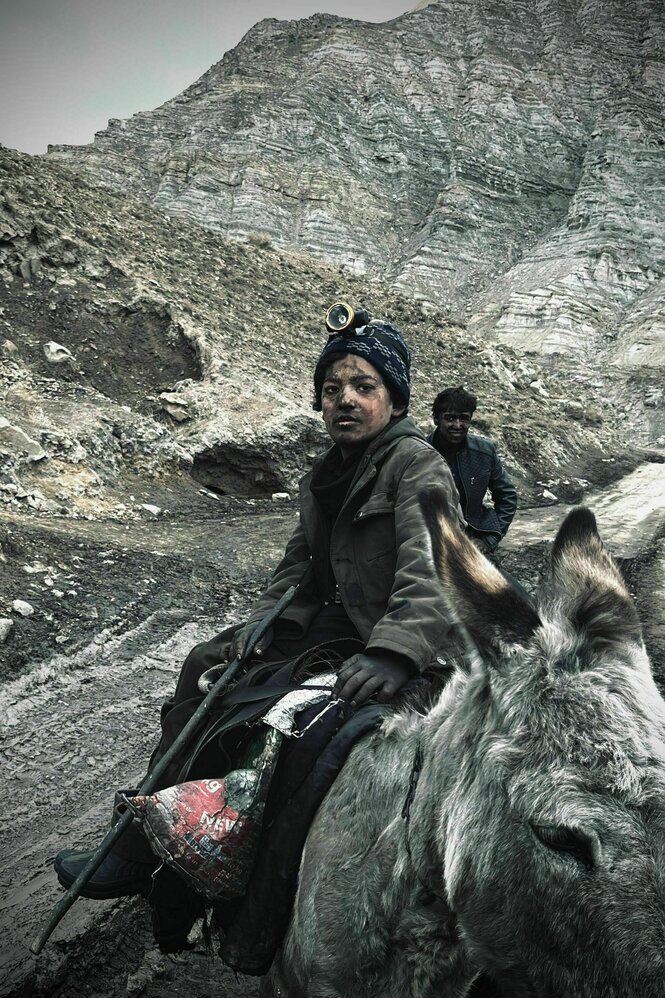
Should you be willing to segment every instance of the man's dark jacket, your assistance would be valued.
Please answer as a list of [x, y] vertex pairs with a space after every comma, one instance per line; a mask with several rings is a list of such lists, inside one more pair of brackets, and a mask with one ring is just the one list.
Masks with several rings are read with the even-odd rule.
[[[464, 443], [449, 462], [460, 496], [460, 505], [468, 526], [467, 531], [471, 536], [484, 538], [493, 550], [507, 533], [517, 507], [517, 496], [516, 489], [504, 470], [493, 443], [487, 439], [468, 433]], [[436, 430], [427, 439], [448, 461]], [[493, 508], [482, 503], [488, 489], [492, 498]]]

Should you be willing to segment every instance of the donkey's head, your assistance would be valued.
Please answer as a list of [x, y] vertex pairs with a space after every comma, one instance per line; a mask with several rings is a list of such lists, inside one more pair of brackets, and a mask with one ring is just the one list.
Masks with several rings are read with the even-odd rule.
[[592, 512], [582, 508], [571, 512], [558, 532], [538, 609], [530, 605], [456, 527], [447, 514], [443, 497], [435, 489], [420, 497], [445, 598], [465, 637], [470, 665], [444, 697], [434, 743], [444, 789], [439, 829], [447, 894], [472, 958], [508, 985], [509, 993], [564, 998], [665, 996], [665, 705], [653, 682], [634, 606], [618, 571], [601, 544]]

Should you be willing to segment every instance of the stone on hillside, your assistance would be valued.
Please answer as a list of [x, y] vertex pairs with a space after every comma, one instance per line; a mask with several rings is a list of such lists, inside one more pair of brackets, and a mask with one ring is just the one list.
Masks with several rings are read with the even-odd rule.
[[15, 599], [11, 605], [11, 609], [15, 612], [24, 617], [28, 617], [33, 615], [35, 611], [34, 607], [29, 602], [19, 599]]
[[162, 508], [156, 505], [147, 503], [139, 503], [138, 508], [143, 510], [151, 515], [155, 517], [159, 516], [162, 512]]
[[48, 456], [46, 452], [39, 443], [31, 438], [19, 427], [13, 425], [6, 419], [0, 416], [0, 451], [16, 455], [26, 455], [29, 460], [33, 462], [41, 461]]
[[19, 354], [19, 349], [13, 341], [7, 338], [0, 345], [0, 354], [8, 359], [16, 358]]
[[0, 618], [0, 643], [4, 643], [6, 641], [13, 626], [13, 621], [8, 618]]
[[41, 261], [36, 257], [32, 257], [21, 260], [17, 270], [24, 281], [29, 282], [41, 269]]
[[572, 418], [580, 421], [584, 415], [584, 407], [579, 401], [567, 399], [563, 404], [564, 412]]
[[49, 341], [44, 346], [43, 350], [47, 361], [51, 364], [58, 365], [74, 359], [72, 353], [65, 347], [54, 341]]
[[14, 482], [0, 483], [0, 490], [7, 493], [14, 498], [19, 499], [27, 498], [28, 492], [20, 485]]
[[163, 409], [177, 422], [182, 422], [192, 418], [192, 413], [188, 410], [189, 401], [182, 396], [172, 392], [162, 392], [159, 397]]
[[26, 498], [27, 505], [36, 511], [54, 513], [59, 512], [61, 508], [54, 500], [48, 499], [40, 490], [33, 490]]

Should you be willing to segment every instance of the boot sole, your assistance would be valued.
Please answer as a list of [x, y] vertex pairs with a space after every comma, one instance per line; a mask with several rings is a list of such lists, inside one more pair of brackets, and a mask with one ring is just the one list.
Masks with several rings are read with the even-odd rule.
[[[152, 881], [137, 886], [136, 882], [128, 883], [118, 882], [96, 886], [94, 883], [88, 882], [79, 892], [79, 896], [96, 900], [118, 899], [123, 897], [136, 896], [148, 897], [152, 886]], [[67, 890], [71, 887], [76, 878], [67, 877], [58, 873], [57, 878], [60, 885]]]

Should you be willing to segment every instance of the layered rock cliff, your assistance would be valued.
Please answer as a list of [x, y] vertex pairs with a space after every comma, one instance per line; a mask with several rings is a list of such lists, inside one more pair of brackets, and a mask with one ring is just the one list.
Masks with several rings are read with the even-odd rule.
[[578, 496], [590, 481], [597, 484], [618, 474], [619, 435], [614, 420], [606, 420], [607, 391], [582, 371], [572, 381], [554, 371], [540, 375], [505, 345], [492, 346], [448, 320], [442, 312], [368, 278], [354, 277], [304, 256], [265, 246], [260, 238], [243, 243], [174, 217], [167, 222], [159, 209], [73, 178], [61, 164], [0, 149], [0, 506], [80, 517], [148, 518], [177, 501], [167, 489], [184, 487], [190, 476], [220, 494], [265, 497], [292, 488], [326, 440], [320, 416], [311, 410], [313, 364], [327, 336], [322, 323], [327, 306], [340, 296], [362, 304], [401, 327], [414, 350], [413, 415], [427, 429], [432, 398], [444, 384], [465, 382], [479, 394], [478, 427], [496, 438], [526, 500], [547, 503], [546, 489], [562, 499]]
[[663, 336], [665, 299], [665, 9], [659, 0], [498, 0], [433, 0], [392, 21], [374, 25], [320, 14], [299, 22], [263, 21], [185, 92], [154, 111], [110, 123], [89, 147], [52, 147], [51, 154], [95, 180], [149, 200], [168, 214], [237, 236], [263, 231], [273, 242], [342, 264], [347, 272], [375, 274], [441, 305], [478, 333], [559, 364], [565, 356], [592, 366], [599, 358], [626, 373], [627, 397], [652, 410], [640, 426], [643, 440], [665, 433], [658, 384], [665, 353]]

